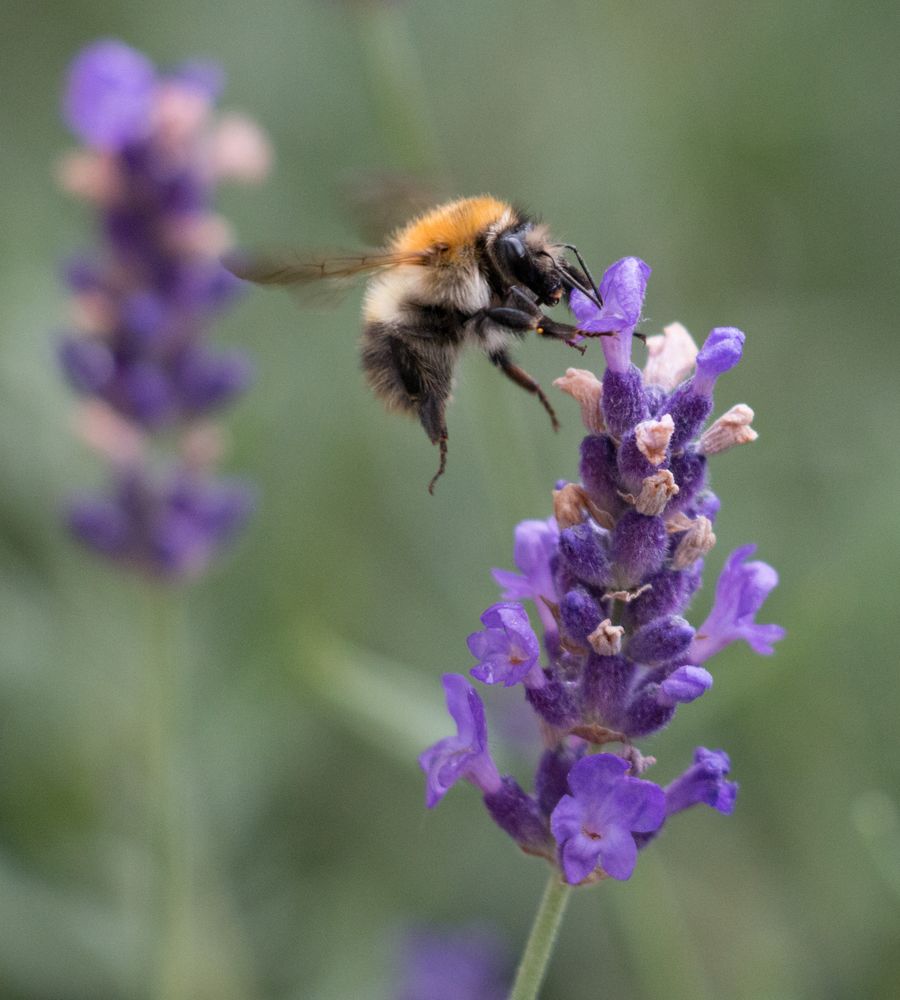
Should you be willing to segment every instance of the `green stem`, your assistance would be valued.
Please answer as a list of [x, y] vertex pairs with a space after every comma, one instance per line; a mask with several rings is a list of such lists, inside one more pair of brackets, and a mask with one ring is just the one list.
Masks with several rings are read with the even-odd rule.
[[187, 816], [185, 741], [186, 679], [181, 622], [180, 592], [154, 588], [148, 594], [149, 626], [147, 680], [152, 692], [147, 711], [152, 766], [148, 806], [158, 873], [155, 914], [153, 995], [162, 1000], [179, 1000], [186, 995], [186, 974], [189, 967], [189, 933], [191, 921], [190, 868]]
[[571, 893], [571, 887], [560, 879], [559, 873], [552, 872], [533, 923], [530, 935], [518, 968], [515, 980], [509, 1000], [536, 1000], [551, 956], [563, 915]]

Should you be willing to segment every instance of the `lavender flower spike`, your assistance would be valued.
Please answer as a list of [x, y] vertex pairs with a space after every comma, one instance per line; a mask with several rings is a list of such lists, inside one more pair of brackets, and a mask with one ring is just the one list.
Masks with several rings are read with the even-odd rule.
[[600, 754], [583, 758], [570, 770], [568, 780], [571, 794], [561, 797], [551, 817], [551, 828], [559, 846], [563, 871], [569, 884], [577, 884], [588, 878], [599, 865], [608, 876], [626, 881], [633, 872], [638, 852], [633, 833], [650, 833], [658, 829], [665, 819], [665, 796], [659, 787], [650, 782], [626, 776], [629, 769], [628, 762], [613, 754]]
[[757, 624], [754, 618], [768, 595], [778, 582], [778, 574], [772, 567], [762, 561], [744, 562], [757, 548], [751, 543], [735, 550], [727, 560], [717, 583], [715, 602], [709, 616], [700, 628], [686, 655], [690, 663], [699, 664], [707, 660], [733, 641], [744, 639], [757, 654], [770, 655], [774, 652], [772, 644], [782, 639], [786, 633], [782, 627], [774, 624]]
[[532, 628], [524, 608], [519, 603], [499, 603], [491, 606], [480, 617], [486, 629], [469, 635], [467, 642], [470, 652], [480, 662], [471, 671], [472, 675], [486, 684], [503, 684], [508, 687], [523, 681], [536, 669], [537, 676], [532, 679], [539, 687], [543, 682], [543, 675], [537, 665], [540, 649], [539, 641]]
[[486, 794], [499, 791], [502, 785], [500, 776], [488, 750], [486, 722], [483, 705], [475, 690], [461, 675], [447, 674], [442, 678], [446, 696], [447, 707], [457, 726], [457, 734], [443, 739], [427, 749], [419, 756], [419, 765], [427, 775], [426, 806], [432, 809], [457, 781], [464, 778], [477, 786]]
[[[631, 336], [640, 316], [650, 267], [635, 258], [623, 258], [604, 274], [602, 308], [573, 292], [571, 304], [585, 333], [616, 333], [601, 340], [607, 364], [602, 380], [580, 371], [560, 387], [602, 413], [585, 423], [590, 433], [581, 443], [580, 483], [557, 484], [553, 496], [554, 519], [524, 521], [515, 532], [515, 561], [520, 573], [494, 570], [504, 600], [482, 615], [483, 630], [469, 636], [469, 648], [479, 661], [472, 674], [482, 682], [509, 687], [523, 681], [525, 701], [538, 717], [541, 744], [531, 792], [487, 763], [481, 703], [468, 704], [465, 681], [455, 678], [451, 708], [461, 733], [423, 754], [429, 806], [460, 776], [481, 785], [488, 814], [526, 853], [546, 858], [556, 869], [538, 915], [529, 952], [565, 886], [592, 883], [607, 876], [625, 880], [631, 875], [639, 851], [655, 838], [667, 817], [701, 800], [726, 814], [733, 808], [737, 786], [726, 779], [730, 765], [725, 753], [698, 748], [693, 766], [665, 789], [641, 777], [655, 759], [644, 755], [634, 742], [669, 725], [680, 708], [711, 691], [714, 676], [705, 665], [720, 648], [741, 637], [758, 653], [768, 654], [785, 632], [780, 626], [756, 624], [755, 616], [778, 577], [766, 563], [748, 561], [755, 547], [745, 546], [730, 557], [720, 578], [712, 613], [698, 630], [689, 620], [689, 604], [702, 583], [705, 558], [714, 545], [720, 501], [708, 486], [708, 473], [721, 448], [703, 445], [715, 379], [740, 361], [745, 335], [731, 327], [714, 328], [699, 353], [683, 327], [667, 326], [668, 355], [642, 373], [630, 360]], [[545, 632], [539, 641], [519, 601], [534, 600]], [[577, 376], [581, 389], [574, 393], [569, 382]]]
[[[62, 103], [66, 122], [86, 147], [68, 154], [60, 164], [59, 179], [66, 191], [87, 200], [100, 217], [101, 246], [70, 264], [66, 278], [73, 294], [73, 327], [60, 339], [59, 360], [70, 383], [86, 400], [76, 423], [87, 442], [101, 447], [115, 462], [113, 491], [106, 497], [80, 498], [68, 508], [69, 527], [80, 541], [118, 563], [167, 582], [198, 576], [251, 512], [252, 498], [246, 487], [213, 477], [216, 447], [198, 458], [197, 434], [209, 436], [210, 424], [198, 422], [230, 401], [249, 384], [253, 368], [243, 354], [211, 350], [205, 333], [213, 317], [237, 290], [237, 283], [218, 260], [230, 240], [228, 224], [212, 210], [216, 186], [220, 178], [262, 179], [268, 163], [268, 145], [261, 131], [245, 119], [236, 136], [234, 121], [215, 115], [213, 105], [225, 77], [216, 65], [195, 61], [161, 74], [143, 54], [116, 40], [102, 40], [86, 47], [72, 62]], [[176, 430], [178, 454], [164, 472], [156, 455], [155, 432]], [[176, 441], [171, 434], [158, 450]]]

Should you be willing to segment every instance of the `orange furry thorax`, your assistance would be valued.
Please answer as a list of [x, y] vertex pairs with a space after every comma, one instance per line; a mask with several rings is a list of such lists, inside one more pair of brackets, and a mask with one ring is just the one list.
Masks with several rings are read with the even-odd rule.
[[442, 256], [447, 262], [469, 255], [476, 238], [490, 226], [499, 221], [512, 210], [508, 204], [486, 195], [461, 199], [438, 206], [421, 215], [397, 231], [391, 239], [390, 246], [393, 251], [402, 254], [414, 254], [421, 253], [441, 244], [447, 248]]

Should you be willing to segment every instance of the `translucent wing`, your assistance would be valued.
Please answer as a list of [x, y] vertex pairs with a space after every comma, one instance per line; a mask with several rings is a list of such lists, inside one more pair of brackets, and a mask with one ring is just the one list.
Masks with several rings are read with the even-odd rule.
[[339, 284], [384, 269], [407, 264], [424, 264], [428, 259], [428, 253], [403, 254], [382, 249], [349, 254], [327, 254], [305, 253], [295, 251], [255, 253], [233, 252], [224, 258], [223, 263], [237, 277], [262, 285], [274, 285], [298, 287], [320, 282]]

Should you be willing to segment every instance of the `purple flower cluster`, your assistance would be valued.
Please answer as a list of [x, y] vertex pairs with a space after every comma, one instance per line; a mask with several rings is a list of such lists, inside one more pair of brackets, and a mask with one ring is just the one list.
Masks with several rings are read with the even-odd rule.
[[475, 925], [470, 927], [440, 930], [422, 928], [408, 934], [404, 944], [396, 987], [392, 995], [398, 1000], [501, 1000], [508, 995], [509, 979], [504, 943], [487, 927]]
[[[655, 760], [640, 753], [633, 742], [668, 725], [679, 706], [700, 698], [714, 682], [704, 663], [729, 643], [743, 638], [756, 653], [771, 654], [784, 629], [755, 620], [778, 575], [765, 563], [749, 560], [755, 546], [740, 547], [725, 562], [710, 615], [696, 631], [683, 616], [701, 581], [704, 558], [715, 542], [713, 528], [720, 502], [707, 485], [707, 458], [732, 446], [754, 440], [751, 408], [739, 403], [704, 429], [712, 411], [714, 383], [741, 360], [745, 335], [735, 328], [714, 328], [700, 350], [679, 323], [648, 340], [648, 361], [642, 373], [631, 361], [631, 341], [640, 317], [650, 268], [637, 258], [625, 258], [608, 269], [599, 287], [602, 309], [576, 291], [571, 303], [583, 337], [600, 336], [607, 367], [601, 381], [588, 371], [572, 369], [555, 384], [578, 401], [588, 433], [581, 444], [580, 483], [557, 483], [552, 519], [522, 522], [516, 530], [514, 556], [518, 572], [494, 570], [504, 600], [483, 613], [484, 629], [469, 636], [468, 647], [478, 662], [470, 673], [485, 684], [523, 685], [527, 701], [539, 717], [545, 744], [530, 795], [510, 776], [501, 776], [490, 754], [484, 710], [475, 690], [462, 675], [446, 675], [443, 682], [458, 734], [436, 744], [419, 757], [427, 778], [427, 805], [432, 808], [460, 777], [479, 787], [491, 817], [527, 852], [547, 857], [571, 884], [631, 877], [638, 854], [672, 815], [702, 801], [722, 813], [732, 812], [738, 786], [727, 778], [731, 762], [724, 751], [697, 748], [692, 766], [665, 788], [639, 777]], [[543, 629], [543, 665], [540, 643], [522, 601], [531, 602]]]
[[[205, 341], [210, 321], [238, 292], [238, 283], [219, 261], [231, 242], [229, 226], [211, 209], [216, 183], [224, 179], [251, 181], [265, 177], [271, 157], [267, 141], [255, 124], [241, 115], [214, 115], [214, 105], [223, 84], [222, 72], [213, 64], [190, 62], [162, 75], [143, 54], [118, 41], [106, 40], [89, 45], [72, 62], [63, 99], [64, 120], [85, 146], [64, 156], [58, 176], [63, 189], [89, 202], [98, 212], [100, 246], [70, 261], [65, 276], [72, 295], [72, 330], [61, 338], [58, 356], [69, 383], [87, 401], [79, 416], [80, 433], [114, 461], [113, 496], [79, 499], [70, 510], [70, 527], [81, 540], [99, 552], [158, 576], [175, 577], [199, 572], [250, 511], [248, 489], [211, 479], [210, 466], [218, 456], [208, 416], [234, 399], [250, 383], [251, 367], [244, 354], [212, 349]], [[151, 458], [152, 434], [176, 430], [182, 436], [177, 467], [163, 470]]]

